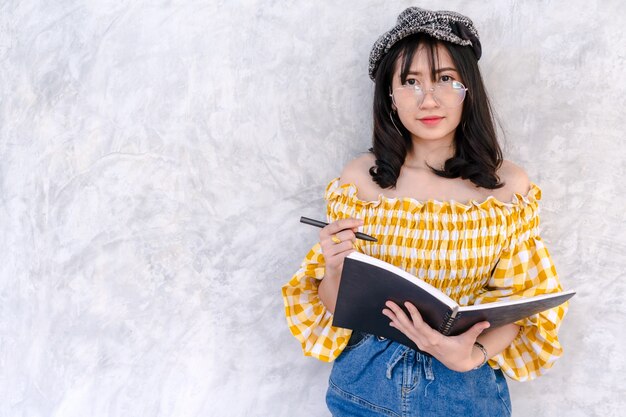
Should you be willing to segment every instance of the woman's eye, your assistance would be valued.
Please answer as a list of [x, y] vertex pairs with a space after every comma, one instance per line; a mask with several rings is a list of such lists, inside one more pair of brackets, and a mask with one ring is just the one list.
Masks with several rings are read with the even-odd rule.
[[415, 79], [407, 79], [405, 83], [407, 84], [405, 85], [415, 86], [417, 83]]
[[440, 79], [441, 82], [445, 82], [446, 83], [451, 82], [455, 79], [452, 76], [448, 75], [442, 75]]

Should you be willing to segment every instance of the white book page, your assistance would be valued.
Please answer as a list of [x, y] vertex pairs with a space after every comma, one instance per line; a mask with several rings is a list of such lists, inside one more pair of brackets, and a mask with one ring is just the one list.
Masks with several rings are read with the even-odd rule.
[[473, 311], [486, 309], [495, 308], [502, 306], [509, 306], [527, 303], [532, 301], [536, 301], [543, 300], [547, 299], [575, 293], [572, 289], [568, 291], [560, 292], [557, 293], [545, 294], [533, 297], [528, 297], [511, 300], [507, 300], [488, 303], [475, 305], [464, 306], [460, 307], [459, 312], [468, 311]]
[[349, 258], [373, 265], [389, 271], [403, 278], [426, 291], [447, 305], [452, 309], [455, 309], [459, 307], [455, 301], [435, 287], [425, 282], [413, 275], [400, 268], [376, 258], [367, 255], [356, 251], [348, 255]]

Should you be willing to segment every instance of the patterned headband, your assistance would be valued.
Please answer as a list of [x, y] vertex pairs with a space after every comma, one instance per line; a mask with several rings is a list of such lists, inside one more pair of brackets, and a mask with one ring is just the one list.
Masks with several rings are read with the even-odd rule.
[[463, 46], [470, 46], [474, 52], [477, 60], [481, 57], [482, 52], [477, 30], [469, 18], [458, 13], [450, 11], [431, 11], [416, 7], [409, 7], [398, 16], [396, 24], [392, 29], [382, 35], [375, 43], [370, 54], [369, 65], [369, 76], [374, 81], [377, 68], [380, 62], [394, 44], [408, 36], [417, 33], [424, 33], [434, 38]]

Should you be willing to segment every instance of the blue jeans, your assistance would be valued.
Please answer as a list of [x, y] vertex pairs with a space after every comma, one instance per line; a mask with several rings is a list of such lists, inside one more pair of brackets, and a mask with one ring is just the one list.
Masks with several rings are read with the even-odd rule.
[[355, 331], [345, 349], [333, 364], [326, 398], [327, 406], [334, 417], [407, 416], [461, 416], [465, 417], [480, 416], [511, 416], [511, 406], [508, 388], [503, 373], [486, 365], [476, 370], [463, 373], [450, 370], [434, 358], [392, 341]]

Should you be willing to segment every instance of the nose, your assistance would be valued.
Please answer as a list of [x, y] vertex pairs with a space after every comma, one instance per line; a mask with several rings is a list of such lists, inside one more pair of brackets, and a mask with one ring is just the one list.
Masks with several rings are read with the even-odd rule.
[[435, 98], [434, 94], [435, 92], [434, 88], [429, 88], [431, 89], [427, 89], [423, 90], [423, 98], [421, 104], [420, 102], [419, 108], [428, 108], [439, 107], [439, 104]]

